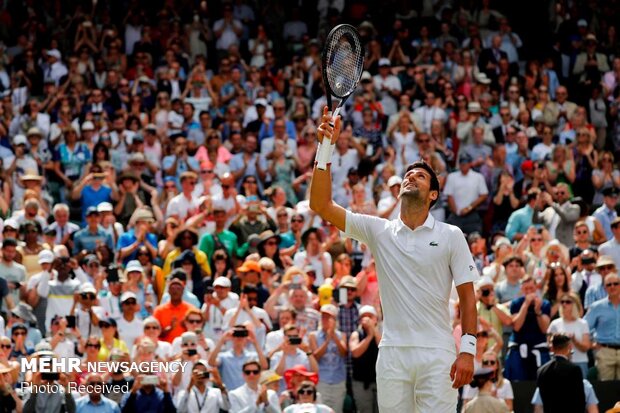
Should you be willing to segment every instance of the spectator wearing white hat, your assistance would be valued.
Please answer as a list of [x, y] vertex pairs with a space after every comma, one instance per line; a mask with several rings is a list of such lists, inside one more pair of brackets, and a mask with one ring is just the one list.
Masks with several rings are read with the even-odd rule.
[[351, 335], [349, 339], [349, 347], [352, 358], [352, 380], [353, 394], [358, 413], [372, 413], [378, 411], [376, 379], [376, 372], [375, 367], [378, 354], [378, 346], [382, 336], [382, 332], [378, 323], [377, 311], [372, 305], [364, 305], [359, 310], [359, 322], [357, 328]]
[[238, 307], [239, 301], [239, 295], [231, 291], [232, 284], [229, 278], [222, 276], [216, 278], [213, 284], [213, 292], [208, 289], [204, 297], [204, 303], [201, 309], [205, 317], [206, 322], [204, 329], [205, 336], [217, 341], [225, 329], [223, 326], [223, 318], [227, 310]]
[[109, 202], [102, 202], [96, 206], [99, 213], [101, 222], [100, 224], [101, 228], [111, 236], [116, 246], [118, 240], [125, 232], [123, 225], [119, 222], [117, 222], [116, 217], [113, 212], [114, 209], [112, 204]]
[[379, 217], [391, 220], [398, 218], [400, 214], [400, 201], [399, 196], [402, 179], [399, 175], [393, 175], [388, 179], [387, 183], [391, 196], [382, 198], [378, 203], [377, 212]]
[[317, 388], [322, 395], [324, 403], [333, 408], [336, 413], [342, 412], [346, 389], [347, 367], [346, 369], [347, 349], [346, 335], [337, 329], [338, 308], [332, 304], [325, 304], [320, 308], [321, 316], [321, 326], [319, 330], [310, 334], [309, 340], [310, 348], [319, 365], [319, 382]]
[[100, 335], [101, 331], [99, 328], [99, 321], [106, 316], [104, 309], [100, 306], [96, 305], [97, 291], [93, 284], [88, 282], [81, 285], [77, 293], [73, 294], [74, 303], [68, 315], [75, 316], [75, 324], [81, 335], [86, 338], [92, 335]]
[[144, 328], [142, 319], [138, 315], [139, 308], [136, 294], [131, 291], [126, 291], [121, 295], [120, 300], [122, 315], [117, 321], [117, 326], [120, 339], [126, 343], [129, 348], [135, 343], [136, 339], [143, 335]]
[[68, 74], [68, 71], [66, 67], [62, 62], [61, 58], [62, 58], [60, 51], [56, 49], [51, 49], [46, 52], [47, 60], [47, 66], [44, 72], [44, 81], [53, 81], [57, 87], [59, 86], [59, 82], [62, 77]]
[[33, 309], [34, 314], [36, 318], [38, 327], [41, 332], [45, 333], [45, 316], [47, 304], [47, 298], [39, 296], [37, 293], [37, 287], [44, 273], [54, 277], [57, 273], [52, 267], [55, 257], [53, 252], [45, 249], [39, 252], [38, 257], [38, 262], [42, 269], [42, 271], [32, 276], [28, 281], [26, 289], [27, 289], [27, 294], [26, 301]]
[[390, 116], [398, 111], [397, 103], [402, 89], [400, 79], [392, 74], [391, 73], [391, 61], [387, 58], [380, 58], [378, 64], [380, 73], [374, 76], [373, 81], [375, 89], [380, 90], [381, 102], [384, 109], [384, 113], [386, 116]]

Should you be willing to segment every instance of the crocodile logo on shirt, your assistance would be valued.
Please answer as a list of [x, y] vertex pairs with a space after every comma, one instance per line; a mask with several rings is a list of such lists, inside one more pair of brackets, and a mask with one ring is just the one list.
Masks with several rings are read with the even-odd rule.
[[434, 241], [431, 241], [429, 244], [429, 245], [434, 247], [439, 245], [438, 244], [438, 243]]

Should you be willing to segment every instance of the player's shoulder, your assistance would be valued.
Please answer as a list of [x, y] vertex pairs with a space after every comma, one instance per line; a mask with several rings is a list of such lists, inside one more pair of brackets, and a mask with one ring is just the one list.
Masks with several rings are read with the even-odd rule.
[[441, 232], [445, 234], [446, 236], [450, 237], [450, 240], [461, 238], [465, 238], [464, 234], [460, 227], [441, 221], [435, 220], [435, 226], [436, 230]]

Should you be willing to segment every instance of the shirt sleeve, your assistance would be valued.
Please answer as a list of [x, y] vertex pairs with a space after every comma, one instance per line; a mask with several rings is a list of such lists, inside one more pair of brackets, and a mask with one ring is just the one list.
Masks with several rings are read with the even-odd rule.
[[483, 176], [481, 174], [479, 177], [478, 191], [479, 195], [484, 195], [488, 194], [488, 189], [485, 181]]
[[370, 240], [383, 229], [388, 221], [384, 219], [368, 215], [354, 213], [348, 210], [346, 212], [345, 232], [344, 232], [346, 236], [355, 239], [368, 245], [375, 245]]
[[464, 235], [460, 229], [456, 227], [453, 227], [450, 237], [450, 267], [454, 281], [456, 286], [469, 282], [476, 282], [480, 277], [477, 267], [474, 262], [473, 258]]

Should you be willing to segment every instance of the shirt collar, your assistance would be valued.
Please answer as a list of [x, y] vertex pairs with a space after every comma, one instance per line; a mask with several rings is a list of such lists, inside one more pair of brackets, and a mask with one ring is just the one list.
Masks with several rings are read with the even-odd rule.
[[[428, 229], [431, 230], [434, 228], [435, 224], [435, 220], [431, 213], [429, 212], [425, 221], [420, 227], [416, 228], [416, 230], [423, 227]], [[411, 230], [402, 220], [399, 215], [399, 217], [394, 220], [395, 222], [395, 228], [397, 233], [401, 231], [405, 228], [411, 231]]]

